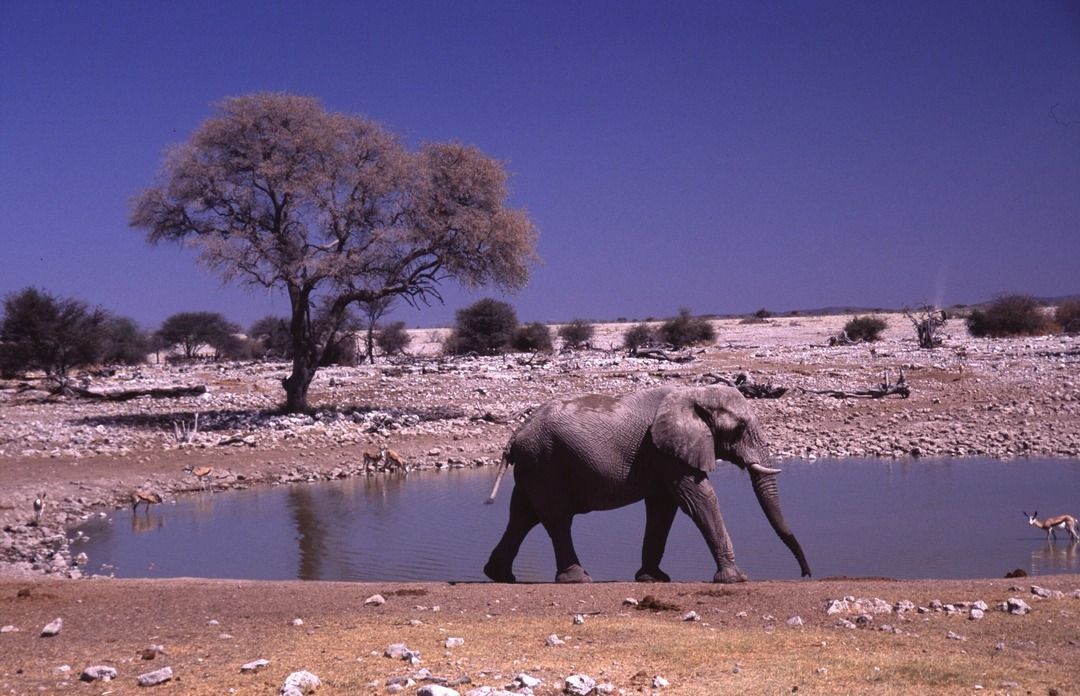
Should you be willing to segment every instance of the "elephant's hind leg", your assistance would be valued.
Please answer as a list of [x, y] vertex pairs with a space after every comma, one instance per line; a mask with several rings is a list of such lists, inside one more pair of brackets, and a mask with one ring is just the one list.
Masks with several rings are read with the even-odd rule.
[[543, 520], [543, 524], [552, 541], [556, 558], [557, 571], [556, 582], [563, 583], [575, 583], [592, 582], [591, 578], [582, 566], [573, 545], [571, 532], [572, 514], [552, 516]]
[[664, 554], [668, 537], [678, 506], [672, 498], [666, 494], [652, 496], [645, 498], [646, 522], [642, 551], [642, 565], [635, 575], [635, 580], [639, 582], [670, 582], [670, 576], [660, 569], [660, 563]]
[[484, 568], [485, 575], [495, 582], [513, 583], [517, 581], [512, 571], [513, 562], [526, 536], [539, 522], [539, 518], [524, 494], [515, 485], [510, 502], [509, 521], [502, 537], [492, 552]]

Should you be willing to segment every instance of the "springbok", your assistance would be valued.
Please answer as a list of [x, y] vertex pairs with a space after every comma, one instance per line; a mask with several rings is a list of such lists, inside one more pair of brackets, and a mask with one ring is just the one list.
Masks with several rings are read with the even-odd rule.
[[205, 466], [196, 467], [193, 465], [184, 466], [184, 471], [193, 475], [198, 479], [204, 491], [208, 486], [211, 493], [213, 492], [213, 483], [210, 475], [214, 472], [213, 467]]
[[1076, 518], [1067, 514], [1051, 517], [1041, 521], [1037, 519], [1037, 511], [1033, 514], [1023, 513], [1028, 519], [1029, 524], [1038, 527], [1047, 531], [1047, 540], [1056, 539], [1055, 529], [1062, 529], [1066, 530], [1074, 541], [1080, 541], [1080, 531], [1078, 531], [1078, 522]]
[[133, 512], [143, 502], [146, 506], [146, 510], [149, 510], [150, 504], [159, 504], [164, 500], [160, 494], [153, 492], [148, 492], [137, 490], [132, 493], [133, 507], [132, 506]]
[[40, 526], [42, 517], [45, 507], [46, 492], [42, 492], [33, 502], [33, 508], [35, 516], [34, 522], [35, 526]]

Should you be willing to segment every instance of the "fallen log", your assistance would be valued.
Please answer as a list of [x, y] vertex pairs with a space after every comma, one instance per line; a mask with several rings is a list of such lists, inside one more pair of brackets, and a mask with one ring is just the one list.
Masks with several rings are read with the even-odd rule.
[[669, 351], [659, 348], [653, 348], [639, 348], [631, 351], [630, 357], [649, 359], [677, 363], [687, 363], [695, 360], [695, 354], [687, 351], [681, 352]]
[[757, 398], [772, 399], [779, 398], [789, 390], [785, 387], [777, 387], [770, 384], [760, 384], [753, 382], [746, 373], [739, 373], [732, 381], [715, 373], [706, 373], [700, 380], [707, 384], [722, 384], [737, 388], [743, 396], [749, 399]]
[[153, 387], [147, 388], [101, 391], [95, 391], [83, 388], [69, 387], [70, 392], [75, 395], [87, 399], [107, 401], [125, 401], [141, 397], [162, 398], [175, 398], [193, 396], [199, 396], [207, 392], [207, 386], [202, 384], [167, 387]]
[[908, 399], [910, 395], [910, 389], [907, 384], [902, 367], [898, 379], [894, 385], [889, 382], [888, 370], [885, 371], [884, 380], [877, 388], [857, 391], [827, 390], [814, 390], [801, 388], [802, 392], [830, 396], [836, 398], [882, 398], [893, 395]]

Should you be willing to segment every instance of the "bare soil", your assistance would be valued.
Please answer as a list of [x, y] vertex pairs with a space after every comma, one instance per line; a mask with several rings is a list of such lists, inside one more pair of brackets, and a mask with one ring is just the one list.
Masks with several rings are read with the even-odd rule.
[[[305, 668], [323, 679], [319, 693], [387, 693], [387, 679], [416, 676], [423, 667], [464, 693], [479, 686], [506, 686], [521, 671], [544, 680], [534, 693], [561, 693], [563, 678], [579, 671], [627, 693], [959, 693], [980, 688], [990, 693], [1075, 694], [1080, 680], [1080, 580], [1076, 576], [1038, 577], [1037, 584], [1066, 594], [1045, 600], [1031, 595], [1031, 580], [909, 581], [850, 579], [749, 583], [744, 585], [599, 583], [585, 586], [466, 584], [328, 583], [177, 580], [60, 579], [79, 574], [63, 534], [64, 526], [129, 500], [134, 489], [160, 492], [166, 499], [200, 485], [183, 467], [210, 465], [215, 487], [240, 487], [363, 475], [363, 455], [393, 449], [413, 467], [492, 465], [522, 414], [553, 395], [585, 392], [622, 393], [662, 383], [696, 383], [746, 372], [755, 381], [789, 387], [782, 399], [755, 401], [778, 457], [1080, 456], [1080, 339], [1064, 336], [982, 342], [965, 336], [959, 321], [948, 324], [946, 344], [933, 352], [917, 349], [910, 322], [892, 314], [883, 342], [826, 348], [847, 317], [783, 318], [756, 325], [717, 321], [720, 340], [685, 364], [638, 360], [607, 349], [536, 359], [520, 356], [447, 362], [432, 357], [321, 371], [311, 393], [317, 418], [274, 416], [285, 367], [249, 365], [143, 368], [139, 373], [89, 379], [90, 388], [149, 383], [200, 383], [209, 386], [208, 396], [113, 403], [54, 398], [12, 383], [0, 390], [0, 514], [5, 554], [0, 561], [0, 627], [17, 628], [0, 633], [0, 693], [136, 693], [135, 675], [169, 665], [175, 678], [153, 690], [183, 694], [276, 693], [289, 673]], [[970, 620], [967, 611], [883, 614], [859, 629], [837, 628], [839, 617], [825, 614], [826, 601], [847, 596], [913, 601], [917, 605], [984, 601], [991, 607], [982, 620]], [[816, 392], [868, 389], [902, 371], [912, 391], [910, 398], [839, 399]], [[81, 669], [98, 663], [116, 667], [121, 676], [111, 683], [79, 683]], [[390, 643], [405, 643], [422, 654], [418, 666], [381, 656]], [[172, 424], [190, 423], [197, 412], [203, 424], [193, 442], [180, 446]], [[1031, 614], [1013, 617], [995, 606], [1014, 595], [1033, 605]], [[624, 327], [605, 325], [593, 345], [615, 347]], [[48, 503], [40, 528], [32, 525], [32, 500], [45, 490]], [[430, 353], [438, 332], [418, 332], [413, 351]], [[262, 657], [272, 662], [264, 672], [241, 675], [240, 665]], [[60, 616], [64, 630], [53, 638], [40, 637], [41, 627]], [[634, 610], [623, 599], [658, 598], [653, 610]], [[153, 643], [166, 652], [144, 661], [138, 654]], [[367, 607], [364, 600], [378, 592], [388, 601]], [[447, 637], [463, 637], [464, 645], [446, 648]], [[545, 645], [550, 634], [561, 636], [565, 645]], [[693, 609], [700, 620], [682, 620]], [[653, 686], [658, 675], [671, 686]]]

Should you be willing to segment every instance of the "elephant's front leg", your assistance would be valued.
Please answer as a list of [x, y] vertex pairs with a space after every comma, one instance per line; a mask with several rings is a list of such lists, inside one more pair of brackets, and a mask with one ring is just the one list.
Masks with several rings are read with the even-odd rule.
[[639, 582], [670, 582], [670, 576], [660, 569], [660, 563], [665, 552], [666, 544], [674, 518], [678, 508], [677, 504], [671, 496], [664, 492], [658, 495], [649, 496], [645, 499], [646, 513], [646, 523], [642, 551], [642, 565], [635, 575], [635, 580]]
[[694, 475], [678, 478], [672, 486], [674, 494], [684, 512], [689, 515], [702, 534], [714, 558], [717, 568], [713, 582], [728, 583], [744, 582], [748, 579], [735, 564], [733, 548], [725, 527], [714, 490], [705, 474], [697, 471]]

